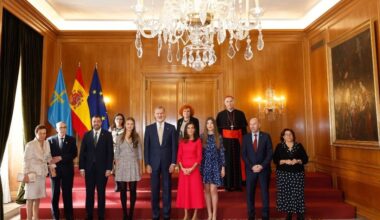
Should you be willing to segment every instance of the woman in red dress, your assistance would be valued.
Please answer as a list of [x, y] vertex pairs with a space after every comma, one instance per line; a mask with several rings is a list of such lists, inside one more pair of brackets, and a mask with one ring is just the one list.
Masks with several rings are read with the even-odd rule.
[[184, 208], [185, 214], [183, 219], [188, 219], [188, 209], [194, 209], [193, 220], [197, 219], [197, 209], [204, 208], [205, 204], [203, 192], [203, 186], [199, 168], [202, 158], [202, 146], [201, 141], [199, 137], [199, 132], [195, 130], [195, 125], [191, 121], [186, 124], [184, 131], [184, 137], [179, 144], [178, 155], [177, 159], [179, 164], [180, 170], [178, 184], [177, 199], [176, 204], [178, 208]]

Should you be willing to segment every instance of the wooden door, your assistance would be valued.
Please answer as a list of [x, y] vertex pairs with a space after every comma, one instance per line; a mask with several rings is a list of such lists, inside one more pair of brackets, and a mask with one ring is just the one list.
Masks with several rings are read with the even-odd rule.
[[200, 132], [202, 133], [204, 129], [205, 125], [205, 121], [207, 117], [211, 116], [215, 118], [217, 113], [217, 102], [219, 97], [218, 84], [218, 80], [211, 78], [189, 78], [185, 79], [183, 103], [184, 104], [186, 103], [191, 105], [194, 109], [195, 112], [194, 117], [198, 118], [200, 123]]
[[194, 116], [198, 118], [200, 122], [200, 130], [203, 131], [205, 119], [210, 116], [216, 117], [217, 111], [217, 107], [218, 99], [220, 99], [220, 95], [218, 87], [218, 77], [187, 77], [159, 78], [156, 76], [153, 78], [146, 78], [146, 82], [145, 119], [145, 126], [154, 122], [154, 108], [160, 105], [165, 107], [166, 111], [166, 122], [176, 125], [177, 121], [181, 116], [177, 112], [184, 103], [193, 106], [195, 112]]

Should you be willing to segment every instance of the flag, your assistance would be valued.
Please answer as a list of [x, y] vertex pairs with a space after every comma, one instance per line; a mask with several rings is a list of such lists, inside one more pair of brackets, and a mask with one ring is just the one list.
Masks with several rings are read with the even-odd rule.
[[88, 95], [85, 89], [82, 77], [82, 72], [80, 67], [78, 67], [74, 83], [72, 90], [71, 99], [70, 101], [72, 113], [73, 127], [77, 134], [82, 138], [85, 132], [91, 129], [91, 122], [90, 113], [87, 101]]
[[95, 67], [94, 71], [90, 89], [89, 91], [89, 95], [88, 99], [87, 99], [91, 117], [95, 115], [99, 115], [102, 119], [102, 128], [108, 130], [109, 124], [108, 117], [105, 105], [101, 86], [97, 70]]
[[56, 127], [56, 123], [62, 121], [66, 123], [67, 128], [67, 132], [68, 136], [73, 134], [72, 127], [72, 122], [70, 106], [68, 96], [66, 90], [62, 69], [60, 67], [58, 74], [56, 82], [54, 91], [50, 101], [48, 112], [48, 120], [51, 125], [55, 128]]

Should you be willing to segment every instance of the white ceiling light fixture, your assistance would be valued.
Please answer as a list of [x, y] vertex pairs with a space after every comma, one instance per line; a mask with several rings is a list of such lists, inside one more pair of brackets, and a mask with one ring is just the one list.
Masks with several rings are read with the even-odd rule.
[[[135, 44], [137, 51], [137, 56], [141, 59], [143, 52], [142, 37], [149, 38], [158, 38], [158, 56], [160, 56], [163, 45], [167, 44], [168, 49], [167, 54], [167, 62], [172, 63], [174, 56], [177, 62], [181, 61], [182, 65], [190, 67], [198, 71], [202, 70], [207, 66], [213, 65], [217, 59], [214, 49], [215, 41], [219, 44], [223, 43], [226, 38], [229, 42], [228, 57], [232, 59], [240, 48], [240, 41], [246, 41], [246, 45], [244, 56], [245, 60], [250, 60], [254, 57], [251, 45], [250, 31], [256, 29], [258, 30], [257, 48], [260, 52], [264, 47], [264, 43], [262, 31], [261, 18], [263, 14], [263, 10], [259, 4], [259, 0], [255, 0], [255, 6], [250, 8], [250, 0], [165, 0], [161, 11], [158, 13], [153, 0], [151, 4], [144, 4], [143, 0], [138, 0], [133, 9], [138, 17], [136, 21], [137, 29]], [[183, 44], [182, 56], [180, 50], [180, 43]]]

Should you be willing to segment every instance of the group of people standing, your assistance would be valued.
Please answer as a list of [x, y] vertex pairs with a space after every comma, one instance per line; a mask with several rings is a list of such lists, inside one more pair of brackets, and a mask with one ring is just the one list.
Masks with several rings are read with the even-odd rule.
[[[202, 135], [200, 132], [199, 120], [194, 117], [194, 109], [189, 105], [183, 105], [178, 113], [183, 117], [178, 120], [177, 127], [165, 121], [166, 116], [165, 107], [159, 106], [154, 109], [155, 122], [145, 127], [144, 142], [144, 151], [142, 151], [142, 142], [135, 128], [135, 120], [131, 117], [125, 118], [123, 114], [118, 113], [114, 118], [114, 123], [108, 131], [101, 128], [102, 120], [98, 115], [91, 118], [92, 129], [84, 135], [81, 145], [79, 159], [80, 174], [85, 177], [86, 193], [86, 219], [93, 219], [94, 193], [96, 187], [98, 203], [98, 219], [105, 219], [105, 190], [108, 178], [113, 172], [116, 183], [116, 191], [120, 192], [120, 200], [123, 211], [123, 219], [133, 219], [137, 193], [137, 182], [141, 180], [142, 170], [141, 166], [143, 155], [146, 171], [150, 174], [152, 219], [160, 219], [160, 186], [162, 186], [163, 218], [170, 219], [171, 208], [172, 174], [177, 166], [179, 171], [176, 207], [184, 209], [184, 219], [189, 219], [189, 210], [193, 210], [192, 219], [197, 219], [197, 210], [207, 207], [208, 219], [217, 220], [218, 194], [217, 188], [222, 186], [228, 191], [242, 191], [243, 182], [246, 181], [247, 209], [248, 219], [255, 219], [255, 194], [257, 182], [259, 182], [263, 204], [262, 219], [269, 219], [269, 186], [272, 158], [277, 167], [277, 208], [288, 213], [287, 219], [291, 219], [293, 213], [298, 213], [298, 219], [303, 219], [304, 209], [304, 166], [309, 160], [302, 145], [296, 142], [294, 132], [290, 129], [284, 129], [280, 136], [280, 141], [273, 154], [271, 136], [267, 133], [260, 131], [260, 124], [258, 118], [251, 118], [248, 124], [243, 112], [234, 108], [234, 97], [228, 96], [224, 101], [226, 109], [218, 113], [216, 119], [210, 117], [206, 119]], [[60, 215], [58, 205], [61, 187], [63, 196], [65, 219], [73, 219], [72, 194], [74, 171], [73, 161], [77, 154], [76, 139], [66, 134], [66, 124], [60, 121], [56, 126], [57, 134], [46, 141], [46, 127], [42, 125], [36, 127], [36, 139], [26, 145], [24, 160], [24, 181], [26, 185], [27, 213], [28, 219], [38, 218], [39, 198], [46, 197], [45, 178], [49, 169], [52, 185], [52, 217], [58, 220]], [[28, 174], [33, 172], [37, 174], [36, 181], [30, 182]], [[127, 190], [130, 190], [130, 207], [128, 212], [127, 205]], [[247, 124], [252, 132], [247, 134]]]

